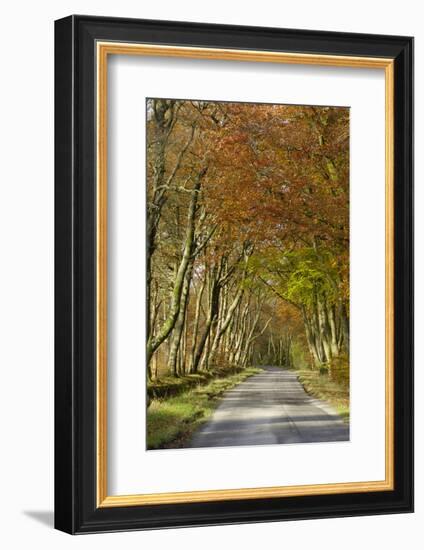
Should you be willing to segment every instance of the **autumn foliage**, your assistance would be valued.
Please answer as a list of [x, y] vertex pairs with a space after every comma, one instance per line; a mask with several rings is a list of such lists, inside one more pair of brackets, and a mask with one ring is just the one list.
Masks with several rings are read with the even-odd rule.
[[147, 347], [149, 377], [153, 378], [169, 372], [176, 376], [190, 372], [238, 367], [264, 363], [291, 367], [295, 359], [293, 350], [300, 350], [313, 367], [330, 367], [340, 356], [347, 356], [349, 348], [349, 112], [348, 108], [148, 99], [147, 106], [147, 264], [148, 324]]

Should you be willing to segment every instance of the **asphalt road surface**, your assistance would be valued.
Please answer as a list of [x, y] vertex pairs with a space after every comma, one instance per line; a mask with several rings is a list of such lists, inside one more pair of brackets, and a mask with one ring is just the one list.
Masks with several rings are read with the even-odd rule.
[[223, 398], [210, 420], [195, 433], [190, 443], [190, 447], [214, 447], [233, 446], [345, 441], [349, 440], [349, 426], [323, 402], [308, 396], [293, 372], [276, 367], [262, 367], [265, 371], [252, 376], [224, 394]]

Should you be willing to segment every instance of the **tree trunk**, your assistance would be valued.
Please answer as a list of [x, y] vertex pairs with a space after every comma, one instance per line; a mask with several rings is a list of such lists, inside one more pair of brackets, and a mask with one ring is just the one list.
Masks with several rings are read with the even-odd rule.
[[333, 357], [337, 357], [340, 353], [340, 348], [338, 343], [337, 334], [337, 329], [336, 318], [335, 307], [336, 306], [332, 305], [327, 308], [328, 312], [328, 319], [330, 328], [331, 340], [331, 349]]
[[219, 301], [220, 287], [216, 278], [216, 273], [214, 273], [211, 278], [211, 284], [209, 306], [208, 317], [207, 317], [203, 333], [199, 341], [194, 357], [192, 368], [192, 372], [194, 373], [198, 372], [199, 367], [205, 347], [207, 341], [213, 324], [216, 320], [219, 308]]
[[317, 311], [318, 317], [319, 335], [325, 355], [324, 363], [331, 361], [332, 356], [330, 342], [330, 332], [326, 315], [325, 307], [323, 301], [322, 297], [317, 297]]
[[316, 339], [313, 324], [309, 318], [305, 307], [303, 305], [302, 310], [302, 315], [304, 323], [306, 336], [309, 349], [311, 357], [312, 357], [313, 363], [315, 367], [320, 367], [322, 364], [318, 348], [317, 347]]
[[188, 372], [194, 372], [194, 367], [195, 353], [198, 334], [200, 320], [200, 316], [201, 304], [204, 291], [206, 284], [206, 272], [202, 282], [197, 296], [196, 303], [195, 316], [193, 329], [191, 346], [190, 355], [190, 361], [189, 365]]
[[202, 178], [206, 172], [206, 167], [198, 176], [192, 189], [190, 202], [188, 210], [186, 232], [182, 258], [175, 278], [171, 300], [171, 307], [167, 318], [155, 337], [149, 337], [147, 344], [146, 360], [148, 365], [153, 354], [165, 340], [173, 329], [177, 320], [179, 314], [181, 303], [181, 297], [187, 270], [189, 265], [192, 260], [192, 256], [195, 232], [195, 221], [198, 199]]
[[346, 353], [349, 354], [350, 346], [350, 336], [349, 319], [348, 317], [346, 304], [342, 304], [341, 313], [341, 318], [342, 330], [344, 338], [344, 346], [346, 350]]
[[229, 324], [234, 313], [240, 302], [241, 298], [243, 294], [243, 288], [241, 284], [236, 293], [236, 295], [233, 301], [228, 309], [226, 318], [217, 326], [216, 334], [211, 347], [209, 360], [212, 361], [215, 356], [220, 340], [222, 336], [228, 328]]
[[[185, 322], [190, 287], [193, 267], [193, 263], [191, 261], [186, 273], [182, 290], [179, 311], [178, 316], [173, 330], [168, 360], [168, 370], [175, 376], [179, 376], [179, 369], [177, 369], [177, 358], [180, 348], [182, 335]], [[180, 353], [181, 363], [185, 360]]]

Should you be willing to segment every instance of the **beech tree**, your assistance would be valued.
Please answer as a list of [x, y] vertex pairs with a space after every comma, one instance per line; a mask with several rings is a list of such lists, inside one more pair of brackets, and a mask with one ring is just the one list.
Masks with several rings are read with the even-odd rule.
[[150, 377], [168, 374], [175, 376], [206, 370], [241, 368], [265, 361], [288, 367], [293, 366], [295, 349], [304, 349], [312, 367], [330, 367], [334, 359], [347, 356], [349, 349], [349, 112], [348, 108], [294, 106], [151, 99], [148, 103], [147, 138], [147, 291], [148, 313], [147, 348], [148, 373]]

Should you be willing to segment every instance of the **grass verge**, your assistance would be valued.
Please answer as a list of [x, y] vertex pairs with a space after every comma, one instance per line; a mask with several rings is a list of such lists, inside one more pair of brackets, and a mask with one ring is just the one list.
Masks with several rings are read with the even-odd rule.
[[347, 385], [341, 384], [331, 379], [327, 373], [320, 373], [319, 370], [302, 369], [296, 371], [299, 380], [308, 394], [314, 397], [324, 400], [330, 404], [347, 424], [349, 421], [349, 389]]
[[253, 375], [259, 373], [262, 369], [250, 367], [224, 378], [217, 378], [204, 385], [193, 388], [176, 396], [165, 399], [154, 399], [147, 411], [147, 449], [179, 448], [185, 447], [195, 430], [212, 415], [223, 393]]
[[167, 399], [188, 391], [190, 389], [202, 385], [207, 384], [212, 380], [219, 378], [225, 378], [233, 374], [239, 373], [243, 369], [233, 366], [229, 368], [219, 368], [209, 371], [204, 371], [193, 374], [187, 374], [179, 377], [169, 376], [163, 376], [156, 380], [149, 381], [147, 385], [147, 390], [148, 394], [151, 399]]

